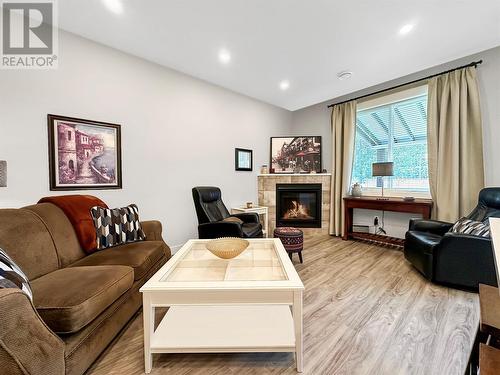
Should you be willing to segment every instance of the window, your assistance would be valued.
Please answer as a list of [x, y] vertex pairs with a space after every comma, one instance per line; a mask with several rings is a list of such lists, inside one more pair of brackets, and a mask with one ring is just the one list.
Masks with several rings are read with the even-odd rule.
[[[356, 129], [352, 178], [352, 183], [360, 183], [370, 194], [379, 194], [383, 183], [387, 195], [401, 196], [410, 193], [415, 196], [429, 196], [428, 167], [427, 140], [427, 98], [426, 87], [417, 90], [413, 89], [406, 92], [371, 101], [377, 104], [369, 106], [363, 102], [358, 108], [356, 122]], [[372, 163], [393, 161], [394, 165], [394, 177], [372, 177]]]
[[71, 134], [71, 131], [67, 131], [68, 142], [69, 140], [70, 142], [72, 138]]

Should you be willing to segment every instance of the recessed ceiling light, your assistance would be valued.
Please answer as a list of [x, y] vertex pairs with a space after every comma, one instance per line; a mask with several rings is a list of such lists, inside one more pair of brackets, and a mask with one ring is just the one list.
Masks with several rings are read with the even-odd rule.
[[399, 34], [401, 35], [405, 35], [409, 33], [414, 27], [414, 24], [407, 24], [403, 26], [402, 26], [400, 30], [399, 29]]
[[231, 60], [231, 55], [229, 51], [225, 49], [221, 49], [219, 52], [218, 56], [219, 60], [222, 64], [228, 64]]
[[352, 77], [352, 72], [350, 71], [342, 71], [338, 73], [337, 72], [337, 76], [339, 80], [344, 80], [348, 79]]
[[279, 85], [280, 89], [284, 91], [288, 89], [290, 86], [290, 82], [288, 80], [284, 80], [282, 81], [281, 81]]
[[105, 6], [112, 12], [116, 14], [120, 14], [123, 13], [123, 4], [121, 0], [102, 0]]

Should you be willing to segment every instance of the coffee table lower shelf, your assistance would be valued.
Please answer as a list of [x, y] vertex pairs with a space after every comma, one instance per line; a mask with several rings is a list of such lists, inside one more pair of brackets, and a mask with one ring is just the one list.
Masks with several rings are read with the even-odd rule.
[[293, 317], [289, 305], [218, 305], [216, 306], [171, 306], [151, 337], [151, 353], [204, 353], [227, 352], [296, 352]]

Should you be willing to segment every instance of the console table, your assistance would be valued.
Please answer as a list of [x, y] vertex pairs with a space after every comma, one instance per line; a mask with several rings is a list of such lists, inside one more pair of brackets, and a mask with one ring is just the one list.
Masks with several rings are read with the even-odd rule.
[[428, 199], [416, 199], [412, 201], [406, 201], [401, 198], [397, 198], [379, 199], [379, 197], [366, 196], [358, 197], [350, 197], [343, 198], [344, 203], [345, 221], [343, 240], [347, 240], [351, 238], [386, 243], [395, 246], [404, 246], [404, 241], [403, 239], [377, 234], [353, 232], [353, 209], [369, 209], [373, 210], [403, 212], [421, 214], [424, 219], [430, 219], [433, 202]]

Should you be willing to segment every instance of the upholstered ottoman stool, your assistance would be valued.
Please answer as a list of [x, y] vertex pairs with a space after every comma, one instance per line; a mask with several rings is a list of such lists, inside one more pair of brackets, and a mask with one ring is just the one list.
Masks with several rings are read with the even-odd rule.
[[274, 237], [280, 239], [291, 260], [293, 253], [298, 253], [300, 262], [303, 263], [302, 253], [303, 247], [303, 234], [302, 230], [296, 228], [290, 227], [278, 227], [274, 229]]

